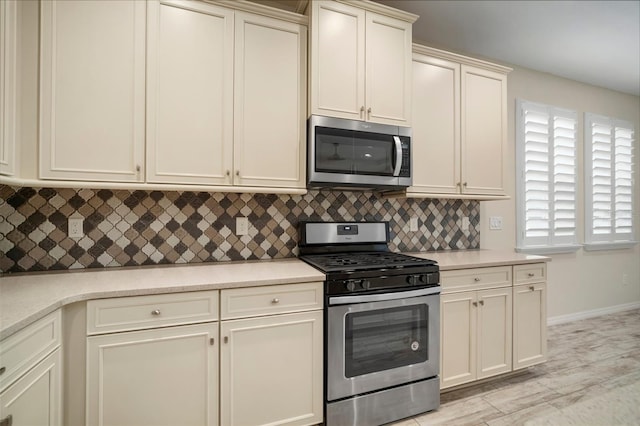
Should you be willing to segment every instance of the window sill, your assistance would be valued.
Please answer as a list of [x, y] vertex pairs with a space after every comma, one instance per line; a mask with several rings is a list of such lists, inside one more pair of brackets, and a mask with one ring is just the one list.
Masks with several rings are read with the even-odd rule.
[[584, 246], [580, 244], [571, 244], [573, 245], [553, 246], [548, 246], [526, 247], [516, 247], [516, 252], [530, 254], [537, 254], [541, 255], [552, 254], [573, 253], [577, 251]]
[[585, 243], [584, 246], [585, 251], [592, 251], [611, 250], [626, 249], [633, 248], [639, 241], [621, 241], [619, 242], [613, 242], [591, 243]]

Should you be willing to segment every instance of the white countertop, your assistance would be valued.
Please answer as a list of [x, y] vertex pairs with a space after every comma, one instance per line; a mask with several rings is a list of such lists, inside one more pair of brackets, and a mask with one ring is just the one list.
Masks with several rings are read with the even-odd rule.
[[[0, 340], [8, 336], [58, 308], [71, 303], [93, 299], [128, 296], [281, 284], [324, 281], [324, 274], [296, 258], [276, 260], [180, 265], [169, 265], [132, 268], [112, 268], [11, 275], [0, 277]], [[441, 270], [447, 270], [542, 262], [550, 261], [549, 257], [518, 254], [513, 252], [488, 250], [463, 250], [457, 251], [406, 253], [412, 255], [437, 261]]]
[[14, 333], [29, 324], [62, 306], [79, 301], [102, 298], [230, 288], [319, 281], [324, 281], [324, 275], [316, 269], [297, 259], [179, 265], [169, 265], [133, 268], [112, 268], [3, 276], [0, 280], [0, 340]]
[[409, 252], [405, 254], [436, 261], [439, 265], [441, 271], [449, 270], [473, 268], [497, 266], [546, 262], [551, 261], [551, 258], [537, 255], [528, 255], [510, 251], [488, 250], [479, 249], [477, 250], [465, 250], [451, 251], [429, 252]]

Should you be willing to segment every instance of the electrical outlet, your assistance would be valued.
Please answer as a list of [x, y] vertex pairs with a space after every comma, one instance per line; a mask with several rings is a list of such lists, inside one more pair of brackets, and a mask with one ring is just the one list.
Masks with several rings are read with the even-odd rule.
[[248, 218], [246, 217], [237, 217], [236, 220], [236, 235], [240, 236], [249, 234], [248, 233]]
[[469, 217], [463, 215], [461, 223], [461, 227], [463, 231], [468, 231], [470, 226], [470, 222]]
[[503, 217], [490, 217], [490, 221], [489, 228], [492, 230], [502, 230], [503, 224]]
[[414, 217], [412, 217], [409, 222], [410, 228], [410, 232], [417, 232], [418, 230], [418, 219]]
[[71, 238], [81, 238], [84, 236], [83, 227], [83, 217], [72, 217], [74, 216], [68, 218], [68, 236]]

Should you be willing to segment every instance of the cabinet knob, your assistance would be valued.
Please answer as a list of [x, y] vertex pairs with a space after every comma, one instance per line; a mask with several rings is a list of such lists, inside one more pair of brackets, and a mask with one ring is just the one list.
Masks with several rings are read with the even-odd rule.
[[475, 282], [479, 282], [481, 279], [479, 277], [475, 277], [474, 280]]
[[240, 174], [239, 170], [236, 170], [235, 175], [239, 177], [240, 175]]
[[467, 186], [467, 182], [464, 182], [463, 184], [463, 188], [464, 186], [466, 188]]
[[159, 316], [161, 313], [161, 311], [157, 309], [156, 309], [152, 311], [151, 310], [151, 314], [155, 316]]
[[478, 302], [474, 302], [472, 303], [474, 307], [477, 307], [478, 306]]
[[367, 110], [368, 117], [366, 118], [370, 119], [372, 111], [372, 109], [370, 106]]
[[456, 185], [457, 187], [461, 187], [461, 182], [457, 182]]
[[272, 304], [276, 304], [279, 303], [279, 299], [277, 298], [273, 298], [271, 302]]
[[535, 287], [534, 286], [530, 286], [529, 289], [530, 291], [534, 291], [535, 289]]
[[478, 302], [480, 303], [479, 304], [482, 306], [484, 305], [484, 301], [482, 300]]
[[362, 116], [364, 114], [365, 110], [365, 106], [361, 106], [360, 111], [360, 115]]
[[1, 376], [4, 372], [5, 374], [6, 368], [6, 367], [0, 367], [0, 374]]
[[228, 343], [228, 336], [224, 336], [223, 340], [225, 344]]
[[527, 273], [527, 277], [531, 278], [534, 277], [535, 274], [533, 273]]
[[12, 426], [12, 415], [8, 415], [7, 417], [1, 420], [0, 421], [0, 426]]
[[226, 176], [230, 176], [230, 170], [226, 170]]

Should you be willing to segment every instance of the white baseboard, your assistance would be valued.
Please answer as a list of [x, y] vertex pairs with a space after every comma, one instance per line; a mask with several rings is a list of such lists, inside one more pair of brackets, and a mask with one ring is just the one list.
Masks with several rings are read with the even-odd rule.
[[628, 310], [640, 308], [640, 302], [634, 302], [630, 303], [592, 310], [563, 315], [547, 318], [547, 325], [549, 326], [571, 322], [584, 319], [620, 312]]

